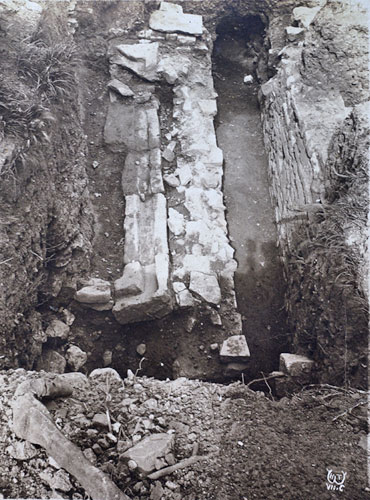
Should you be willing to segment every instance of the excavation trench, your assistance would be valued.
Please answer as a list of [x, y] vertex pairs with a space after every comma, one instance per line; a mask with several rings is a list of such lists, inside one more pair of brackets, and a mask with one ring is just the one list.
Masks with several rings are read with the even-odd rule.
[[[233, 333], [235, 314], [234, 298], [220, 278], [221, 292], [225, 298], [218, 307], [197, 300], [195, 308], [177, 307], [161, 319], [120, 324], [110, 310], [96, 311], [66, 297], [60, 297], [42, 307], [45, 323], [50, 322], [60, 306], [70, 307], [75, 317], [68, 340], [87, 353], [87, 361], [81, 370], [88, 372], [98, 367], [109, 366], [125, 376], [128, 370], [161, 379], [181, 376], [221, 382], [240, 377], [243, 370], [245, 380], [251, 380], [278, 368], [279, 353], [285, 349], [286, 327], [283, 309], [284, 283], [277, 249], [273, 207], [270, 200], [268, 178], [257, 95], [259, 86], [255, 71], [263, 72], [263, 47], [264, 25], [259, 17], [227, 18], [219, 24], [212, 56], [214, 86], [218, 94], [217, 103], [218, 113], [214, 120], [218, 145], [224, 156], [222, 187], [230, 240], [238, 265], [234, 278], [238, 311], [242, 318], [242, 334], [246, 337], [250, 351], [250, 359], [244, 367], [229, 371], [220, 361], [217, 346]], [[91, 63], [90, 54], [96, 52], [96, 40], [87, 38], [85, 32], [75, 36], [75, 40], [86, 59], [79, 69], [80, 103], [88, 148], [87, 160], [91, 199], [94, 207], [95, 223], [94, 251], [90, 276], [113, 282], [122, 275], [125, 240], [124, 224], [125, 194], [129, 181], [121, 177], [127, 155], [127, 148], [112, 149], [105, 141], [104, 132], [108, 108], [113, 105], [106, 90], [110, 77], [108, 60]], [[189, 99], [180, 87], [163, 81], [153, 84], [122, 68], [116, 75], [141, 95], [152, 91], [160, 104], [158, 113], [162, 153], [171, 141], [166, 139], [176, 125], [175, 113], [181, 113], [181, 99]], [[200, 98], [191, 95], [193, 110], [201, 99], [207, 104], [214, 100], [209, 55], [189, 47], [183, 59], [190, 57], [198, 72], [196, 78], [206, 81], [204, 93]], [[190, 224], [203, 219], [187, 214], [184, 191], [165, 185], [168, 213], [172, 209], [189, 218]], [[167, 233], [172, 269], [171, 283], [178, 280], [173, 269], [182, 264], [180, 240], [185, 236]], [[59, 339], [49, 338], [44, 345], [43, 351], [63, 351], [65, 343]], [[176, 162], [162, 160], [162, 175], [176, 173]], [[136, 44], [138, 39], [135, 33], [110, 42], [112, 47], [118, 43]], [[199, 266], [198, 253], [189, 249], [192, 265]], [[181, 153], [182, 144], [178, 143], [175, 150], [183, 164], [187, 156]], [[253, 83], [247, 85], [242, 81], [247, 74], [253, 74]], [[166, 46], [167, 51], [182, 49], [171, 41]], [[122, 100], [120, 113], [129, 108], [131, 101]], [[194, 85], [193, 74], [189, 73], [188, 85]], [[216, 261], [216, 272], [222, 274], [223, 268]], [[106, 25], [110, 26], [111, 20], [107, 14]], [[200, 241], [193, 244], [199, 252]], [[208, 258], [203, 248], [202, 260]], [[213, 128], [211, 115], [208, 122]], [[195, 137], [199, 132], [194, 128]]]

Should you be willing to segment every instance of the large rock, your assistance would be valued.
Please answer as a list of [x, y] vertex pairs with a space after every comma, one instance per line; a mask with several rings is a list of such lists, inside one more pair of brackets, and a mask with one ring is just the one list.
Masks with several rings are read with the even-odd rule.
[[65, 323], [55, 318], [47, 328], [46, 331], [46, 336], [49, 338], [54, 338], [67, 339], [69, 334], [70, 330], [69, 326]]
[[234, 335], [231, 336], [223, 342], [220, 352], [220, 358], [221, 362], [228, 363], [244, 362], [249, 360], [250, 354], [246, 339], [244, 335]]
[[157, 73], [158, 55], [158, 51], [159, 45], [157, 41], [153, 43], [147, 43], [127, 45], [118, 45], [117, 48], [120, 54], [117, 56], [112, 58], [111, 62], [122, 66], [132, 71], [144, 79], [151, 81], [158, 79]]
[[77, 346], [76, 345], [72, 345], [67, 349], [66, 353], [66, 357], [68, 364], [73, 371], [77, 371], [86, 363], [87, 359], [87, 354], [83, 351]]
[[160, 9], [152, 13], [150, 17], [149, 26], [154, 30], [170, 33], [181, 32], [193, 35], [201, 35], [203, 31], [202, 16], [190, 14], [184, 14], [182, 6], [166, 2], [161, 2]]
[[110, 283], [104, 280], [96, 278], [92, 278], [88, 283], [88, 285], [77, 291], [74, 297], [76, 301], [87, 304], [103, 304], [108, 303], [111, 299], [111, 292]]
[[133, 460], [137, 465], [138, 471], [146, 475], [155, 470], [156, 468], [157, 459], [164, 458], [169, 452], [170, 454], [173, 444], [173, 435], [165, 433], [160, 433], [151, 435], [145, 438], [133, 447], [125, 452], [122, 457], [128, 461]]
[[192, 271], [190, 275], [190, 284], [189, 289], [198, 295], [206, 301], [212, 304], [216, 305], [220, 303], [221, 299], [221, 293], [217, 278], [214, 274], [207, 274], [202, 272], [196, 271]]

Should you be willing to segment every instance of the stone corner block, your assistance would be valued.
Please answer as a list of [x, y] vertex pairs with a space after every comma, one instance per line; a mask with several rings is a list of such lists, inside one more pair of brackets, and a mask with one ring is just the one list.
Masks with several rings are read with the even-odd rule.
[[248, 345], [246, 339], [244, 335], [235, 335], [231, 336], [223, 342], [220, 352], [220, 358], [221, 362], [225, 363], [236, 362], [243, 362], [248, 361], [250, 357], [250, 353]]
[[314, 361], [307, 357], [302, 355], [287, 353], [281, 353], [280, 355], [279, 370], [293, 377], [297, 377], [306, 376], [310, 374], [312, 370], [314, 365]]

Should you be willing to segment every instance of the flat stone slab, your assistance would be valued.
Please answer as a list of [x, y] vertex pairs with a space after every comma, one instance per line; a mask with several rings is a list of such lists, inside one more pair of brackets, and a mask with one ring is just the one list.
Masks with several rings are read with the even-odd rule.
[[192, 271], [190, 274], [190, 284], [189, 289], [198, 295], [205, 300], [205, 301], [215, 305], [219, 304], [221, 300], [221, 293], [217, 278], [214, 274], [207, 274], [202, 272], [196, 271]]
[[202, 15], [184, 14], [181, 6], [166, 2], [162, 2], [159, 10], [152, 13], [149, 22], [149, 26], [154, 30], [170, 33], [179, 32], [186, 33], [192, 35], [201, 35], [203, 31]]
[[155, 470], [157, 460], [164, 457], [171, 452], [173, 444], [173, 435], [165, 433], [159, 433], [157, 434], [153, 434], [147, 437], [125, 452], [123, 456], [127, 461], [132, 460], [137, 464], [139, 472], [146, 475]]
[[129, 44], [118, 45], [117, 48], [120, 54], [111, 59], [111, 63], [119, 65], [131, 70], [139, 76], [150, 81], [154, 81], [158, 79], [157, 73], [158, 55], [158, 51], [159, 45], [157, 41], [152, 43], [144, 43], [128, 45]]
[[293, 377], [301, 377], [299, 376], [310, 374], [312, 370], [314, 365], [314, 361], [305, 356], [296, 354], [286, 353], [281, 353], [280, 355], [279, 370], [284, 373], [288, 374]]
[[231, 336], [223, 342], [220, 352], [220, 361], [224, 363], [242, 363], [249, 360], [250, 356], [250, 351], [246, 339], [244, 335], [234, 335]]

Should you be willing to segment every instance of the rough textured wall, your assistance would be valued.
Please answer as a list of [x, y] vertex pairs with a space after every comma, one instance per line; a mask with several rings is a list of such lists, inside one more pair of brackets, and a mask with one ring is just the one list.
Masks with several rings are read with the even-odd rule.
[[[55, 65], [56, 73], [48, 73], [49, 83], [33, 74], [35, 68], [45, 71], [45, 63], [51, 52], [58, 58], [58, 53], [68, 51], [70, 46], [65, 20], [49, 5], [46, 20], [40, 10], [33, 10], [32, 22], [27, 27], [28, 41], [19, 40], [17, 26], [24, 26], [25, 9], [15, 3], [10, 10], [8, 3], [0, 12], [1, 31], [2, 73], [0, 100], [2, 119], [0, 153], [0, 243], [0, 367], [23, 366], [31, 368], [35, 358], [40, 352], [44, 337], [40, 315], [34, 309], [46, 299], [57, 295], [66, 283], [70, 284], [76, 271], [80, 274], [88, 267], [91, 233], [91, 214], [89, 206], [84, 161], [85, 140], [80, 129], [77, 102], [72, 71], [64, 76]], [[69, 77], [68, 85], [58, 84], [57, 79], [64, 80]], [[21, 59], [26, 52], [27, 59]]]
[[285, 26], [285, 47], [278, 43], [283, 27], [276, 17], [269, 29], [270, 49], [270, 60], [279, 59], [276, 75], [261, 86], [261, 99], [266, 147], [268, 151], [272, 196], [276, 203], [276, 216], [280, 245], [286, 266], [286, 272], [289, 288], [286, 303], [290, 318], [293, 346], [298, 351], [308, 353], [318, 361], [319, 380], [335, 383], [348, 379], [353, 383], [366, 385], [367, 318], [366, 282], [367, 162], [367, 124], [365, 106], [368, 99], [367, 41], [366, 14], [355, 2], [317, 2], [317, 6], [295, 8], [292, 12], [290, 27]]

